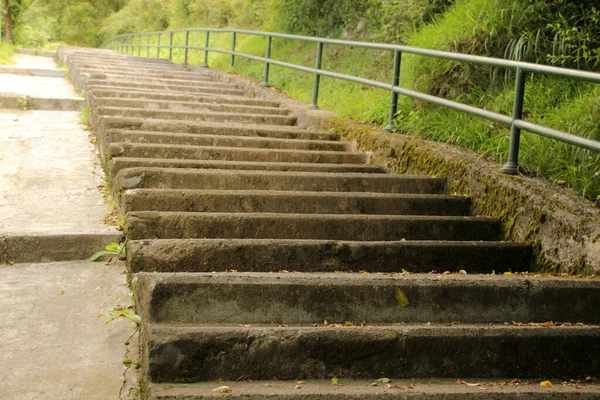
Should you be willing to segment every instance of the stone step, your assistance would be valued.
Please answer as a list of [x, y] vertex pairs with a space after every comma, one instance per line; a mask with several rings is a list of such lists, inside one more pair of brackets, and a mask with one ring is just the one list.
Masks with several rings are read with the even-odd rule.
[[249, 162], [226, 161], [210, 160], [188, 160], [166, 159], [115, 157], [110, 160], [108, 177], [115, 176], [121, 169], [142, 167], [153, 168], [214, 169], [243, 170], [283, 171], [313, 172], [342, 173], [387, 173], [386, 169], [380, 165], [357, 164], [326, 164], [304, 163]]
[[351, 144], [343, 142], [315, 140], [286, 139], [272, 138], [240, 137], [217, 135], [205, 135], [165, 132], [138, 131], [132, 130], [111, 130], [106, 133], [105, 143], [121, 142], [147, 144], [157, 144], [199, 146], [236, 147], [271, 149], [283, 149], [310, 150], [347, 152], [351, 150]]
[[113, 190], [118, 191], [128, 189], [182, 189], [205, 190], [267, 190], [290, 191], [331, 192], [368, 192], [391, 193], [435, 194], [443, 194], [445, 182], [443, 179], [420, 176], [388, 174], [328, 173], [233, 170], [205, 170], [183, 169], [147, 168], [122, 169], [113, 180]]
[[101, 250], [110, 243], [120, 241], [120, 234], [100, 233], [75, 233], [31, 232], [27, 234], [14, 234], [0, 233], [0, 264], [57, 262], [62, 261], [88, 260], [90, 256]]
[[181, 87], [188, 88], [203, 88], [207, 87], [239, 90], [235, 85], [227, 83], [217, 82], [213, 80], [194, 81], [189, 79], [171, 80], [166, 81], [143, 77], [138, 75], [138, 78], [125, 78], [117, 77], [113, 78], [97, 79], [92, 78], [88, 80], [88, 85], [101, 85], [134, 88], [150, 89], [168, 91], [181, 91]]
[[[204, 79], [200, 81], [188, 78], [174, 79], [156, 78], [137, 75], [137, 77], [133, 77], [111, 76], [103, 78], [96, 78], [92, 76], [90, 79], [91, 82], [96, 82], [108, 85], [134, 87], [148, 88], [151, 87], [160, 90], [165, 90], [164, 87], [169, 88], [173, 86], [178, 87], [182, 86], [189, 87], [214, 87], [235, 89], [239, 89], [235, 84], [220, 82], [208, 77], [203, 77]], [[165, 89], [168, 91], [171, 89]]]
[[155, 58], [138, 57], [129, 55], [124, 55], [116, 53], [106, 54], [100, 56], [96, 53], [92, 52], [88, 53], [79, 51], [78, 52], [70, 55], [69, 60], [78, 62], [79, 63], [86, 62], [93, 63], [96, 65], [105, 65], [110, 66], [135, 65], [137, 64], [182, 67], [180, 64], [174, 64], [170, 61], [165, 59]]
[[331, 140], [335, 141], [339, 140], [339, 135], [332, 132], [316, 132], [293, 126], [270, 126], [250, 124], [209, 122], [205, 121], [183, 121], [135, 118], [114, 117], [101, 116], [96, 117], [98, 128], [96, 134], [101, 141], [106, 130], [111, 129], [123, 129], [145, 131], [203, 134], [234, 136], [267, 137], [271, 138], [292, 139], [317, 140]]
[[558, 323], [599, 323], [600, 317], [595, 311], [600, 301], [600, 280], [486, 275], [375, 274], [297, 273], [225, 273], [138, 273], [138, 284], [147, 305], [142, 311], [142, 318], [152, 324], [236, 325], [241, 324], [307, 325], [340, 324], [347, 326], [418, 323], [469, 323], [494, 324], [515, 323], [551, 325], [547, 321]]
[[500, 274], [509, 271], [528, 271], [532, 262], [532, 248], [524, 243], [468, 241], [401, 241], [361, 242], [317, 240], [259, 239], [163, 239], [130, 241], [127, 249], [129, 271], [134, 272], [207, 272], [232, 270], [262, 272], [268, 272], [284, 270], [308, 272], [365, 271], [389, 273], [407, 271], [414, 273], [444, 272], [449, 271], [457, 273], [462, 269], [471, 273], [489, 273], [493, 271]]
[[508, 376], [515, 378], [533, 377], [547, 379], [577, 378], [596, 375], [600, 367], [600, 326], [579, 326], [561, 327], [447, 324], [388, 326], [347, 327], [307, 326], [299, 327], [179, 326], [150, 324], [147, 334], [148, 376], [153, 383], [251, 379], [262, 380], [330, 379], [335, 376], [340, 379], [385, 377], [414, 378], [431, 377], [461, 379], [470, 377], [497, 378]]
[[156, 59], [122, 60], [108, 60], [101, 58], [85, 57], [87, 56], [77, 57], [70, 56], [68, 62], [76, 68], [100, 68], [108, 72], [130, 72], [133, 70], [140, 71], [161, 72], [163, 71], [168, 72], [173, 71], [177, 72], [182, 71], [190, 71], [187, 67], [182, 65], [174, 64], [167, 62], [157, 62]]
[[[579, 383], [569, 382], [563, 384], [561, 380], [555, 380], [552, 388], [541, 387], [540, 383], [545, 379], [526, 379], [516, 380], [512, 377], [495, 379], [481, 378], [472, 378], [467, 382], [462, 380], [433, 378], [425, 379], [401, 379], [393, 378], [389, 384], [374, 382], [381, 377], [376, 376], [369, 380], [343, 379], [337, 386], [333, 385], [331, 379], [319, 380], [262, 381], [242, 379], [238, 381], [218, 381], [189, 384], [161, 384], [151, 383], [147, 385], [147, 395], [150, 400], [189, 400], [220, 399], [225, 396], [229, 399], [260, 400], [268, 399], [273, 400], [323, 399], [346, 400], [354, 399], [375, 400], [409, 399], [414, 400], [463, 400], [467, 399], [494, 400], [544, 400], [560, 398], [566, 399], [590, 400], [600, 398], [600, 385], [583, 381]], [[212, 390], [224, 386], [230, 387], [233, 391], [225, 395]]]
[[290, 114], [290, 110], [285, 108], [275, 107], [267, 107], [254, 105], [234, 104], [226, 104], [222, 102], [215, 101], [211, 98], [205, 98], [205, 102], [198, 98], [196, 101], [172, 101], [144, 99], [110, 98], [100, 98], [96, 96], [93, 101], [94, 106], [107, 107], [140, 108], [150, 110], [166, 110], [182, 112], [196, 112], [200, 111], [213, 112], [246, 113], [250, 114], [281, 115], [286, 116]]
[[148, 91], [105, 89], [94, 88], [92, 94], [99, 99], [108, 98], [117, 99], [132, 99], [151, 102], [162, 102], [203, 103], [211, 102], [217, 104], [226, 104], [265, 107], [270, 107], [275, 108], [280, 106], [280, 103], [276, 101], [221, 95], [199, 95], [174, 93], [163, 91]]
[[127, 236], [130, 240], [145, 239], [223, 238], [250, 239], [309, 239], [367, 241], [432, 240], [467, 241], [474, 240], [493, 241], [499, 239], [501, 226], [498, 220], [480, 217], [414, 216], [323, 214], [316, 215], [302, 214], [252, 213], [208, 213], [139, 211], [129, 213], [125, 228]]
[[101, 80], [89, 80], [85, 88], [86, 91], [92, 91], [96, 89], [121, 90], [130, 90], [128, 89], [133, 88], [140, 92], [152, 92], [157, 90], [175, 93], [198, 94], [221, 94], [235, 96], [244, 96], [245, 94], [242, 90], [229, 88], [215, 87], [208, 84], [204, 86], [188, 87], [188, 86], [156, 85], [147, 85], [131, 86], [125, 83], [121, 84], [114, 84], [106, 83]]
[[295, 125], [296, 121], [296, 117], [277, 115], [254, 114], [231, 112], [209, 112], [205, 110], [199, 110], [195, 112], [187, 111], [155, 110], [138, 108], [108, 107], [100, 106], [91, 111], [104, 116], [113, 116], [131, 118], [156, 119], [171, 119], [179, 121], [196, 121], [225, 122], [230, 121], [240, 123], [260, 124], [269, 125]]
[[[197, 81], [212, 80], [211, 75], [205, 73], [182, 70], [176, 70], [170, 71], [166, 70], [163, 72], [153, 72], [151, 71], [144, 73], [144, 77], [155, 79], [188, 79]], [[105, 68], [93, 67], [78, 67], [78, 72], [82, 74], [89, 74], [91, 79], [95, 78], [102, 79], [109, 77], [134, 78], [140, 76], [139, 73], [129, 70], [113, 71]]]
[[121, 196], [121, 212], [142, 211], [220, 212], [261, 212], [315, 214], [369, 214], [392, 215], [432, 215], [465, 216], [470, 212], [470, 200], [464, 197], [440, 195], [391, 194], [352, 192], [328, 192], [257, 190], [188, 190], [166, 189], [134, 189], [125, 191]]
[[107, 158], [118, 157], [151, 158], [184, 159], [197, 159], [235, 161], [270, 162], [283, 162], [353, 164], [366, 163], [367, 155], [363, 153], [356, 153], [333, 151], [276, 149], [241, 148], [208, 146], [196, 146], [128, 143], [109, 143], [104, 152], [101, 151], [102, 156]]

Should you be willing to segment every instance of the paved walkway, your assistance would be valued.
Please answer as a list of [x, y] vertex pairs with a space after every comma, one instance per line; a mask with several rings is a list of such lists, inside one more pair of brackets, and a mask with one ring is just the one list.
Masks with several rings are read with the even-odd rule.
[[[101, 244], [119, 237], [116, 228], [105, 224], [107, 208], [98, 187], [102, 184], [102, 173], [94, 147], [76, 112], [0, 110], [0, 277], [0, 397], [4, 400], [45, 399], [117, 399], [123, 383], [126, 353], [125, 343], [134, 331], [133, 324], [121, 319], [106, 325], [97, 315], [129, 302], [123, 265], [78, 261], [103, 248]], [[75, 96], [74, 88], [63, 78], [57, 78], [4, 74], [0, 71], [0, 93], [17, 93], [49, 98], [66, 98]], [[54, 69], [53, 61], [49, 58], [15, 54], [16, 68]], [[49, 253], [67, 261], [20, 264], [18, 260], [47, 259]]]

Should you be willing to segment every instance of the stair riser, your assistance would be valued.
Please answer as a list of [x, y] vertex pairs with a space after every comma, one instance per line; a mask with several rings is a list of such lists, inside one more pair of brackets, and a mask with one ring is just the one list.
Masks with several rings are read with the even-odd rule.
[[469, 210], [469, 203], [466, 199], [458, 197], [408, 197], [390, 196], [386, 198], [379, 196], [326, 195], [306, 194], [295, 192], [287, 194], [254, 193], [243, 191], [235, 191], [216, 193], [153, 190], [136, 190], [125, 192], [121, 197], [121, 210], [125, 213], [136, 211], [171, 211], [194, 212], [258, 212], [320, 214], [369, 214], [392, 215], [432, 215], [465, 216]]
[[233, 126], [228, 126], [225, 124], [214, 124], [198, 122], [163, 120], [150, 120], [138, 118], [106, 117], [96, 116], [98, 123], [97, 136], [101, 139], [107, 129], [125, 129], [143, 131], [170, 132], [178, 133], [219, 135], [232, 136], [268, 137], [286, 139], [327, 140], [338, 140], [339, 136], [334, 133], [313, 133], [293, 127], [285, 127], [271, 126], [267, 127], [249, 126], [244, 127], [243, 125]]
[[[209, 75], [195, 72], [173, 71], [167, 71], [163, 72], [145, 72], [143, 77], [161, 79], [169, 79], [178, 80], [187, 79], [195, 81], [211, 81], [212, 79]], [[83, 67], [79, 67], [78, 72], [82, 74], [84, 73], [91, 75], [91, 79], [120, 78], [139, 78], [140, 74], [139, 73], [125, 70], [118, 71], [110, 71], [104, 68]]]
[[113, 180], [113, 190], [126, 189], [183, 189], [206, 190], [269, 190], [290, 191], [357, 192], [403, 193], [424, 194], [438, 194], [444, 191], [444, 181], [439, 179], [420, 177], [382, 175], [353, 176], [317, 174], [289, 173], [246, 171], [232, 171], [176, 170], [150, 169], [140, 168], [121, 171]]
[[212, 380], [263, 379], [276, 380], [351, 378], [395, 377], [400, 378], [438, 377], [461, 378], [538, 377], [543, 379], [594, 376], [600, 368], [600, 349], [597, 330], [587, 329], [535, 328], [497, 330], [433, 328], [372, 330], [359, 328], [324, 328], [310, 329], [264, 329], [258, 328], [240, 329], [210, 329], [178, 332], [153, 330], [149, 343], [149, 375], [152, 382], [171, 382], [175, 380], [200, 381]]
[[240, 105], [220, 104], [211, 101], [205, 102], [186, 102], [164, 101], [154, 101], [146, 99], [140, 100], [118, 99], [113, 98], [107, 99], [102, 99], [96, 98], [93, 102], [95, 106], [104, 107], [112, 107], [135, 108], [150, 110], [165, 110], [177, 112], [197, 112], [201, 111], [206, 112], [239, 113], [286, 116], [289, 114], [289, 110], [283, 108], [248, 106]]
[[119, 130], [117, 131], [108, 131], [106, 137], [106, 143], [121, 142], [147, 144], [160, 144], [173, 145], [196, 146], [240, 147], [249, 148], [272, 149], [331, 151], [350, 151], [350, 145], [346, 143], [327, 141], [301, 141], [261, 138], [229, 137], [220, 135], [197, 135], [183, 134], [143, 132]]
[[181, 121], [202, 121], [225, 122], [259, 124], [274, 125], [294, 125], [296, 121], [295, 117], [271, 115], [259, 115], [239, 113], [235, 113], [197, 112], [178, 112], [166, 110], [127, 109], [126, 109], [99, 107], [92, 111], [103, 116], [112, 116], [130, 118], [159, 119], [171, 119]]
[[500, 224], [495, 220], [439, 218], [398, 217], [394, 218], [385, 216], [356, 217], [326, 216], [300, 216], [296, 214], [276, 214], [272, 215], [250, 214], [157, 213], [151, 212], [136, 212], [129, 215], [126, 226], [126, 232], [130, 240], [156, 238], [160, 239], [183, 238], [197, 238], [300, 239], [348, 240], [356, 241], [405, 240], [497, 240], [500, 233]]
[[197, 82], [185, 80], [158, 81], [151, 78], [139, 78], [137, 79], [110, 78], [98, 79], [89, 78], [88, 83], [93, 86], [97, 85], [147, 89], [162, 90], [169, 91], [173, 89], [178, 90], [183, 87], [188, 88], [221, 88], [226, 89], [239, 90], [235, 85], [208, 80]]
[[347, 164], [355, 164], [366, 163], [368, 157], [362, 153], [326, 152], [279, 150], [268, 150], [219, 147], [205, 147], [183, 146], [137, 145], [118, 143], [108, 144], [106, 158], [121, 157], [179, 159], [204, 160], [216, 160], [250, 162], [273, 162]]
[[118, 157], [110, 159], [110, 167], [109, 176], [115, 176], [120, 171], [125, 168], [135, 168], [144, 167], [155, 168], [159, 167], [164, 168], [182, 168], [205, 169], [242, 170], [253, 170], [276, 171], [315, 172], [338, 173], [370, 173], [377, 174], [386, 172], [385, 168], [374, 165], [366, 165], [356, 164], [352, 165], [338, 164], [313, 164], [291, 163], [267, 163], [245, 162], [237, 162], [201, 160], [183, 160], [153, 159], [133, 158]]
[[[361, 280], [342, 276], [334, 278], [322, 276], [320, 280], [309, 277], [294, 278], [299, 274], [285, 274], [276, 278], [268, 275], [254, 276], [232, 276], [204, 276], [160, 281], [153, 285], [148, 317], [150, 321], [166, 324], [280, 324], [301, 325], [331, 323], [360, 325], [362, 321], [372, 324], [413, 323], [501, 323], [515, 321], [526, 323], [552, 321], [599, 323], [596, 308], [600, 301], [599, 285], [595, 283], [589, 285], [563, 281], [552, 282], [520, 279], [488, 280], [477, 277], [425, 279], [421, 276], [410, 276], [386, 279], [365, 277]], [[397, 295], [399, 289], [410, 303], [406, 306], [400, 306]]]
[[110, 82], [98, 81], [89, 81], [86, 86], [86, 90], [94, 90], [95, 88], [119, 90], [135, 89], [139, 91], [166, 91], [176, 93], [208, 94], [219, 94], [235, 96], [244, 96], [244, 91], [230, 88], [214, 87], [209, 84], [205, 86], [194, 86], [158, 85], [153, 85], [149, 84], [145, 85], [135, 85], [124, 83], [117, 83], [111, 84]]
[[211, 102], [217, 104], [242, 105], [249, 106], [279, 107], [279, 103], [266, 100], [246, 99], [248, 98], [220, 95], [213, 96], [184, 94], [171, 94], [166, 92], [156, 91], [117, 90], [111, 89], [100, 89], [96, 88], [91, 93], [99, 99], [109, 98], [114, 99], [147, 101], [173, 102], [185, 102], [194, 103]]
[[400, 272], [405, 271], [426, 273], [435, 270], [441, 273], [448, 270], [454, 272], [464, 269], [470, 273], [489, 273], [493, 270], [500, 274], [508, 270], [524, 271], [529, 269], [531, 260], [531, 248], [523, 245], [478, 243], [412, 242], [334, 242], [254, 241], [250, 243], [230, 239], [226, 241], [212, 240], [200, 240], [130, 241], [128, 249], [128, 269], [133, 272], [206, 272], [232, 270], [259, 272], [267, 272], [283, 270], [310, 272], [358, 271], [381, 272]]

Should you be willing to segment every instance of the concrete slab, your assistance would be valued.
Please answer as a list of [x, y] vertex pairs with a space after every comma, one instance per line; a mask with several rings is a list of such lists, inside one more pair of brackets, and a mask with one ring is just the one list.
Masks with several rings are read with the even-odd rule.
[[56, 65], [53, 59], [48, 57], [28, 54], [14, 53], [12, 58], [15, 63], [13, 66], [24, 68], [50, 69], [55, 69], [59, 70]]
[[106, 206], [97, 185], [102, 185], [102, 171], [98, 164], [94, 147], [90, 142], [88, 134], [79, 122], [79, 114], [75, 112], [31, 111], [0, 110], [0, 234], [69, 233], [95, 233], [102, 234], [117, 233], [116, 228], [104, 225]]
[[79, 98], [75, 92], [73, 87], [63, 78], [36, 76], [32, 76], [12, 74], [4, 74], [0, 69], [0, 90], [4, 93], [13, 93], [38, 97], [69, 98]]
[[5, 400], [25, 400], [34, 399], [53, 400], [76, 399], [97, 400], [118, 399], [126, 367], [123, 363], [126, 352], [125, 343], [134, 332], [134, 325], [122, 319], [106, 324], [97, 315], [106, 312], [118, 304], [125, 306], [129, 301], [123, 265], [83, 262], [64, 262], [66, 263], [0, 265], [0, 371], [0, 397]]

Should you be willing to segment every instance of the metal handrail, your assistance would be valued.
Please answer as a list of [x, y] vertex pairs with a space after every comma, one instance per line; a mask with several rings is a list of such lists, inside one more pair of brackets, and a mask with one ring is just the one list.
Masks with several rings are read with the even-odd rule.
[[[314, 79], [311, 108], [318, 108], [318, 99], [321, 75], [391, 91], [389, 122], [385, 129], [389, 131], [394, 129], [394, 121], [397, 111], [399, 94], [507, 125], [511, 128], [509, 159], [502, 169], [505, 174], [517, 174], [520, 137], [521, 129], [526, 131], [586, 149], [600, 152], [600, 142], [523, 120], [522, 115], [525, 90], [526, 73], [536, 73], [600, 84], [600, 73], [563, 68], [524, 62], [390, 44], [331, 39], [269, 32], [235, 29], [209, 28], [190, 28], [164, 31], [123, 34], [110, 39], [101, 46], [134, 55], [137, 47], [137, 55], [141, 56], [142, 47], [146, 49], [146, 56], [150, 58], [150, 49], [156, 49], [156, 57], [160, 58], [160, 50], [164, 48], [169, 49], [169, 59], [173, 60], [173, 49], [184, 49], [184, 65], [188, 63], [188, 54], [190, 50], [204, 51], [203, 67], [208, 67], [208, 56], [210, 52], [230, 55], [230, 63], [234, 67], [236, 56], [265, 63], [263, 86], [269, 86], [270, 64], [313, 74]], [[515, 88], [512, 117], [506, 115], [416, 91], [410, 90], [399, 86], [401, 61], [403, 53], [507, 69], [516, 71]], [[328, 44], [380, 50], [394, 51], [393, 75], [391, 84], [365, 78], [325, 70], [321, 67], [324, 46]], [[272, 38], [289, 39], [317, 43], [315, 68], [298, 65], [277, 60], [271, 58]], [[266, 37], [265, 58], [235, 51], [238, 34]], [[230, 50], [209, 47], [210, 33], [230, 33], [232, 38]], [[205, 36], [204, 46], [194, 46], [189, 43], [190, 32], [204, 32]], [[173, 45], [173, 39], [176, 34], [185, 34], [185, 45], [181, 46]], [[169, 45], [161, 45], [161, 35], [169, 34]], [[157, 45], [150, 44], [151, 36], [157, 36]], [[142, 37], [146, 37], [146, 43], [142, 44]]]

